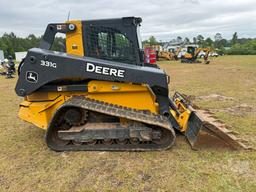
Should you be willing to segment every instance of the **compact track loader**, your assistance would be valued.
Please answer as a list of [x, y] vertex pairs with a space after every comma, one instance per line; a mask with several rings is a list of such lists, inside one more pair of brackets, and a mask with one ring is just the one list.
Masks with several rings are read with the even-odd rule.
[[[144, 64], [139, 29], [141, 18], [125, 17], [126, 18], [113, 19], [78, 21], [68, 21], [64, 23], [53, 23], [48, 25], [39, 47], [30, 49], [26, 57], [21, 63], [18, 70], [19, 76], [15, 90], [18, 96], [24, 97], [24, 101], [20, 104], [19, 117], [24, 120], [46, 130], [46, 141], [48, 146], [55, 151], [80, 150], [140, 151], [168, 149], [173, 146], [175, 139], [175, 131], [183, 133], [195, 150], [208, 145], [229, 147], [235, 149], [248, 148], [226, 128], [203, 110], [195, 110], [183, 94], [175, 93], [173, 98], [169, 98], [168, 84], [170, 79], [166, 73], [156, 65]], [[56, 33], [66, 33], [66, 53], [53, 51], [50, 50]]]
[[177, 48], [176, 52], [175, 50], [171, 50], [167, 51], [168, 50], [163, 50], [162, 46], [158, 45], [145, 45], [145, 47], [149, 47], [154, 50], [156, 51], [157, 59], [158, 60], [178, 60], [178, 56], [181, 50], [181, 48]]
[[204, 55], [203, 59], [204, 59], [203, 63], [205, 64], [209, 64], [211, 62], [208, 59], [209, 54], [211, 50], [210, 48], [198, 48], [194, 46], [189, 46], [187, 47], [187, 51], [181, 58], [181, 63], [202, 63], [199, 59], [198, 61], [198, 57], [201, 51], [205, 52], [204, 53]]

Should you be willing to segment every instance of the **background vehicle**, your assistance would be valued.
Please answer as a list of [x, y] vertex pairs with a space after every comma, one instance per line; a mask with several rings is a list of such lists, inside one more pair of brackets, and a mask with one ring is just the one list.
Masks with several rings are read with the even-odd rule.
[[205, 64], [209, 64], [211, 62], [208, 59], [209, 53], [211, 49], [209, 48], [199, 48], [192, 46], [188, 46], [187, 49], [186, 53], [181, 57], [181, 62], [184, 63], [200, 63], [202, 62], [198, 60], [198, 57], [202, 57], [203, 55], [204, 61]]
[[220, 55], [216, 52], [210, 52], [209, 55], [211, 57], [218, 57]]
[[0, 75], [6, 76], [6, 78], [13, 78], [13, 74], [14, 75], [16, 71], [15, 66], [15, 64], [11, 56], [10, 56], [8, 61], [8, 59], [4, 59], [1, 63], [0, 68]]

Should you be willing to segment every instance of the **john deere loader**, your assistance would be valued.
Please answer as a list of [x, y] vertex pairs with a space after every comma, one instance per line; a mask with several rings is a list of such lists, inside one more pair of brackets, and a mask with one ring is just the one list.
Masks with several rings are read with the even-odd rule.
[[[56, 151], [83, 150], [134, 151], [162, 150], [170, 148], [175, 144], [175, 132], [183, 133], [191, 145], [193, 149], [198, 149], [208, 146], [215, 147], [220, 146], [235, 149], [245, 149], [249, 148], [220, 123], [203, 110], [195, 110], [183, 94], [177, 93], [170, 99], [168, 87], [170, 79], [166, 73], [156, 65], [151, 65], [144, 63], [142, 47], [139, 33], [139, 29], [142, 19], [133, 17], [124, 18], [96, 20], [74, 21], [68, 21], [64, 23], [52, 23], [47, 26], [45, 33], [38, 48], [33, 48], [29, 50], [26, 57], [19, 66], [19, 78], [15, 89], [18, 96], [24, 97], [24, 101], [20, 103], [19, 117], [23, 120], [33, 124], [38, 127], [46, 130], [46, 142], [49, 147]], [[66, 33], [66, 52], [51, 51], [51, 47], [57, 33]]]

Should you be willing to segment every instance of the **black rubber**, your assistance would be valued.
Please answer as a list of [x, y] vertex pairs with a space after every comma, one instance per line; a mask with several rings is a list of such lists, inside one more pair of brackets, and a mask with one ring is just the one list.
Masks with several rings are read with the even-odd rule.
[[[169, 121], [166, 117], [139, 110], [135, 110], [130, 108], [126, 108], [119, 106], [89, 99], [84, 97], [73, 97], [59, 108], [52, 119], [50, 125], [47, 130], [46, 135], [46, 140], [48, 147], [55, 151], [143, 151], [160, 150], [164, 150], [169, 148], [173, 146], [175, 139], [175, 133]], [[69, 108], [77, 108], [80, 110], [91, 111], [108, 115], [120, 118], [125, 118], [131, 121], [134, 121], [142, 123], [147, 126], [154, 129], [161, 130], [162, 134], [161, 139], [157, 141], [137, 142], [128, 141], [126, 142], [114, 141], [109, 143], [107, 142], [103, 142], [100, 140], [88, 143], [78, 143], [70, 141], [64, 141], [58, 138], [58, 129], [67, 129], [67, 125], [63, 126], [63, 115]]]

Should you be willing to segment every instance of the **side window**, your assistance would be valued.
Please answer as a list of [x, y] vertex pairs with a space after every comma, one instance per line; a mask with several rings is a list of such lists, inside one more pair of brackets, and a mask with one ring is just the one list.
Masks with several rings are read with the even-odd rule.
[[108, 33], [103, 32], [99, 32], [98, 35], [97, 40], [98, 38], [98, 43], [96, 52], [97, 51], [98, 53], [97, 54], [101, 57], [105, 57], [103, 56], [107, 57], [108, 49]]
[[123, 34], [119, 33], [115, 33], [115, 36], [114, 36], [116, 44], [115, 47], [115, 51], [113, 56], [119, 58], [120, 58], [120, 60], [132, 62], [134, 60], [135, 56], [134, 49], [132, 44]]
[[89, 33], [87, 33], [86, 37], [87, 43], [86, 41], [87, 47], [87, 52], [85, 55], [92, 57], [97, 58], [115, 61], [120, 62], [136, 64], [136, 59], [134, 47], [132, 43], [125, 35], [114, 29], [106, 27], [100, 27], [96, 26], [98, 27], [90, 27]]
[[193, 47], [188, 47], [188, 51], [187, 49], [188, 53], [193, 54], [194, 54], [195, 50], [195, 48]]

